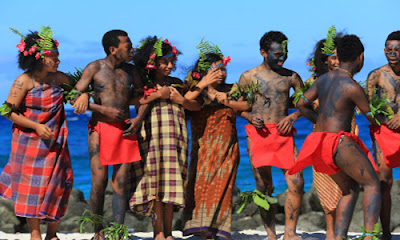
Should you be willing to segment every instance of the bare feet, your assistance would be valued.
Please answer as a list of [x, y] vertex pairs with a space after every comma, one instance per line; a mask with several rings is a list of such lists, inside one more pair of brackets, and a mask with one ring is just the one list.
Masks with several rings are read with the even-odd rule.
[[295, 233], [290, 234], [286, 233], [284, 233], [283, 239], [286, 240], [301, 240], [301, 237], [300, 237]]
[[165, 239], [168, 240], [173, 240], [175, 239], [171, 236], [169, 236]]
[[166, 239], [163, 232], [161, 232], [156, 235], [154, 235], [154, 240], [166, 240]]

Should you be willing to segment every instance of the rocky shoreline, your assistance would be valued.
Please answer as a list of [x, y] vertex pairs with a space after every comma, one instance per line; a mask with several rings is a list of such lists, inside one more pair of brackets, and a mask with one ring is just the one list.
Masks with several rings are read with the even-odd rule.
[[[308, 193], [304, 193], [300, 216], [297, 229], [306, 232], [313, 232], [325, 230], [325, 217], [316, 192], [313, 185]], [[77, 221], [86, 209], [90, 209], [89, 201], [85, 200], [82, 192], [77, 189], [73, 189], [69, 202], [69, 207], [59, 226], [59, 232], [79, 232], [79, 228]], [[28, 227], [24, 218], [16, 217], [14, 213], [14, 209], [12, 200], [8, 200], [0, 199], [0, 231], [7, 233], [14, 233], [19, 232], [24, 233], [29, 232]], [[240, 214], [233, 214], [232, 221], [232, 231], [239, 231], [251, 229], [256, 230], [265, 231], [256, 205], [252, 203], [245, 208]], [[125, 224], [131, 231], [138, 232], [152, 232], [152, 226], [149, 218], [131, 213], [128, 210], [125, 219]], [[393, 232], [400, 232], [400, 205], [396, 204], [400, 201], [400, 180], [394, 180], [392, 191], [392, 208], [391, 227]], [[354, 232], [359, 232], [363, 224], [363, 219], [362, 204], [363, 192], [360, 192], [359, 198], [357, 203], [349, 231]], [[277, 231], [283, 231], [285, 218], [284, 211], [284, 204], [286, 196], [286, 191], [276, 196], [279, 202], [276, 205], [276, 217]], [[110, 183], [106, 191], [104, 214], [105, 218], [108, 222], [112, 220], [112, 210], [111, 206], [112, 194]], [[182, 230], [182, 210], [181, 210], [175, 214], [173, 224], [175, 230]], [[233, 203], [237, 202], [239, 198], [238, 191], [234, 194]], [[93, 228], [88, 226], [84, 232], [93, 232]], [[43, 223], [41, 231], [45, 231], [45, 226]], [[235, 205], [234, 209], [235, 211], [239, 208]]]

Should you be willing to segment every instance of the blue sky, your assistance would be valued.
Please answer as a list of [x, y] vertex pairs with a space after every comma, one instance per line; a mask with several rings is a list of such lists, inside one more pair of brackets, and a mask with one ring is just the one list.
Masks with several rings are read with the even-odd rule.
[[365, 47], [365, 64], [363, 70], [355, 76], [355, 80], [365, 80], [370, 71], [387, 63], [383, 53], [384, 43], [388, 34], [396, 30], [400, 30], [396, 9], [400, 8], [400, 1], [371, 0], [305, 1], [275, 1], [263, 0], [241, 1], [172, 1], [135, 1], [131, 0], [107, 1], [72, 0], [68, 1], [41, 1], [37, 2], [21, 0], [2, 2], [2, 12], [0, 19], [0, 95], [1, 103], [6, 99], [11, 85], [17, 76], [23, 72], [17, 68], [17, 45], [21, 39], [10, 31], [9, 27], [16, 28], [25, 35], [30, 30], [38, 30], [41, 25], [51, 26], [55, 37], [60, 43], [59, 49], [61, 63], [59, 69], [64, 72], [73, 71], [75, 66], [83, 68], [90, 62], [105, 56], [101, 43], [101, 39], [104, 33], [112, 29], [122, 29], [127, 31], [135, 47], [139, 46], [139, 41], [149, 35], [155, 35], [167, 38], [183, 53], [178, 60], [178, 69], [173, 75], [184, 79], [186, 69], [194, 64], [198, 54], [196, 46], [203, 37], [219, 46], [226, 56], [231, 56], [232, 60], [228, 67], [228, 82], [237, 82], [241, 73], [261, 63], [262, 59], [259, 53], [259, 40], [266, 31], [279, 30], [286, 34], [289, 39], [289, 57], [284, 66], [299, 73], [305, 81], [310, 75], [305, 64], [316, 42], [325, 37], [328, 28], [334, 24], [339, 31], [359, 35]]

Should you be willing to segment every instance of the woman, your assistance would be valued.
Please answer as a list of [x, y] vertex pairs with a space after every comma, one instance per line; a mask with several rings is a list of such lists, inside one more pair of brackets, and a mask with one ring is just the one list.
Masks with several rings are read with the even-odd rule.
[[[313, 181], [323, 209], [326, 216], [326, 239], [334, 239], [335, 211], [338, 203], [342, 195], [341, 189], [339, 187], [332, 179], [329, 175], [315, 171], [313, 167]], [[339, 60], [336, 53], [336, 46], [340, 38], [335, 34], [332, 40], [333, 44], [328, 45], [329, 40], [325, 39], [319, 41], [316, 45], [313, 58], [309, 64], [312, 68], [313, 76], [309, 78], [306, 82], [314, 83], [318, 77], [327, 72], [337, 69], [339, 66]], [[355, 120], [355, 115], [352, 121], [351, 133], [358, 134], [358, 129]], [[314, 108], [318, 112], [319, 104], [318, 99], [312, 103]], [[315, 127], [313, 124], [313, 131]]]
[[[186, 80], [189, 86], [194, 86], [193, 81], [200, 80], [184, 97], [191, 99], [195, 99], [203, 106], [199, 112], [194, 112], [191, 119], [192, 146], [188, 185], [186, 191], [186, 200], [187, 204], [184, 213], [184, 235], [198, 235], [206, 239], [215, 239], [219, 236], [226, 238], [231, 238], [232, 194], [240, 158], [236, 125], [236, 110], [244, 110], [248, 109], [246, 101], [233, 101], [228, 97], [232, 92], [232, 84], [226, 84], [226, 60], [219, 51], [203, 54]], [[203, 70], [199, 66], [199, 62], [208, 63], [208, 68]]]
[[145, 85], [144, 90], [144, 96], [157, 98], [151, 104], [150, 110], [144, 121], [144, 127], [139, 138], [143, 161], [138, 162], [143, 166], [133, 165], [138, 182], [130, 202], [130, 207], [133, 212], [152, 217], [154, 239], [172, 239], [172, 221], [174, 208], [184, 207], [184, 197], [186, 181], [188, 157], [187, 153], [188, 143], [188, 136], [184, 109], [199, 110], [200, 106], [197, 102], [185, 99], [175, 87], [182, 86], [182, 80], [169, 76], [175, 66], [176, 58], [179, 53], [175, 46], [171, 46], [167, 39], [163, 41], [156, 37], [147, 37], [134, 55], [134, 63]]
[[[13, 122], [12, 133], [12, 148], [8, 162], [0, 176], [0, 195], [5, 198], [13, 197], [16, 216], [27, 218], [32, 240], [41, 240], [40, 227], [40, 220], [48, 221], [46, 240], [57, 239], [56, 234], [61, 217], [65, 214], [73, 182], [73, 176], [67, 142], [68, 129], [63, 104], [64, 97], [62, 87], [70, 83], [69, 78], [61, 72], [57, 71], [59, 63], [58, 42], [52, 39], [52, 33], [50, 27], [42, 27], [40, 32], [32, 32], [25, 37], [17, 31], [13, 31], [23, 37], [17, 46], [19, 50], [19, 67], [26, 72], [18, 76], [11, 88], [8, 98], [2, 108], [7, 110], [2, 113]], [[83, 93], [84, 98], [88, 101], [88, 95]]]

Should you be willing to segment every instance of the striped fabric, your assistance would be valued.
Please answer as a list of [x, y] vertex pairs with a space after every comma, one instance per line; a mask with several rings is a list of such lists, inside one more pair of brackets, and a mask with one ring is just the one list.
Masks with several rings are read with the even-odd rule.
[[168, 100], [159, 99], [153, 103], [151, 111], [146, 118], [141, 133], [140, 139], [141, 153], [143, 161], [132, 164], [133, 171], [135, 171], [137, 183], [132, 184], [135, 190], [130, 201], [130, 207], [133, 212], [148, 216], [152, 216], [152, 208], [155, 200], [167, 203], [173, 204], [179, 207], [184, 207], [184, 194], [187, 171], [188, 153], [188, 136], [184, 110], [183, 107]]
[[[320, 199], [321, 205], [325, 213], [327, 214], [336, 210], [338, 202], [342, 196], [342, 192], [340, 188], [333, 180], [328, 174], [317, 172], [313, 167], [313, 179], [316, 190], [318, 195]], [[352, 119], [351, 128], [351, 133], [358, 135], [358, 127], [356, 123], [355, 114]], [[313, 124], [313, 131], [315, 127]]]
[[209, 237], [216, 236], [227, 238], [231, 238], [232, 208], [232, 192], [236, 176], [240, 158], [236, 126], [236, 114], [233, 109], [224, 107], [212, 107], [206, 106], [199, 112], [194, 112], [191, 123], [192, 137], [192, 143], [191, 160], [189, 170], [189, 177], [186, 195], [186, 207], [184, 213], [184, 235], [200, 235]]
[[33, 129], [30, 129], [14, 124], [12, 131], [12, 147], [8, 163], [4, 169], [0, 176], [0, 196], [13, 199], [16, 215], [22, 217], [43, 219], [49, 221], [59, 221], [66, 211], [69, 196], [72, 189], [73, 177], [67, 142], [67, 137], [68, 131], [66, 118], [63, 105], [63, 100], [62, 89], [58, 86], [53, 86], [45, 84], [30, 90], [27, 94], [22, 104], [22, 113], [29, 119], [42, 124], [46, 124], [53, 131], [54, 135], [51, 139], [45, 140], [41, 139]]

